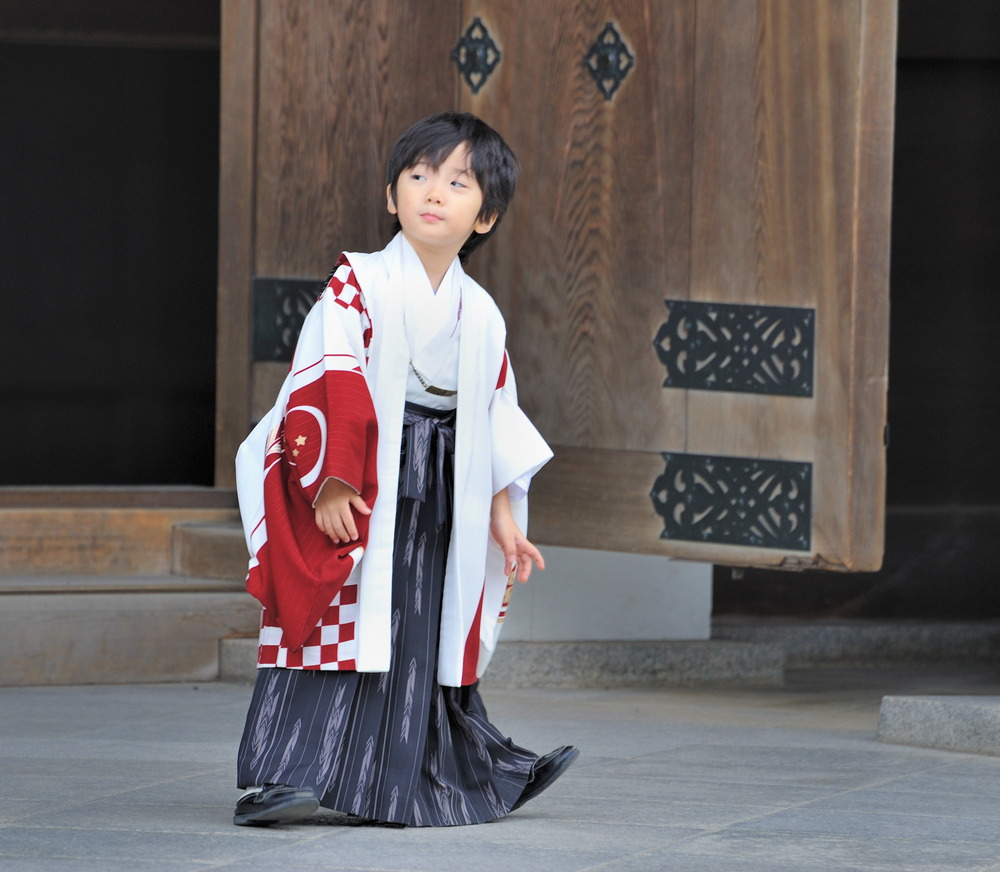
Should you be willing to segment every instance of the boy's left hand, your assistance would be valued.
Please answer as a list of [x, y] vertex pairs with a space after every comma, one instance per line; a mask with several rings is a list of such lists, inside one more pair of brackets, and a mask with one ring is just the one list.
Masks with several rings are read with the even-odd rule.
[[502, 550], [505, 556], [505, 573], [510, 574], [516, 566], [518, 582], [524, 583], [528, 580], [536, 563], [541, 571], [545, 568], [544, 560], [539, 550], [524, 535], [514, 520], [510, 508], [509, 498], [505, 489], [494, 497], [491, 515], [491, 535]]

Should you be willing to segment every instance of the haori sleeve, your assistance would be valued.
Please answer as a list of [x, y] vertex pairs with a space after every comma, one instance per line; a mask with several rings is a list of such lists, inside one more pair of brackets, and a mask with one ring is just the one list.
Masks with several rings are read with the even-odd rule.
[[329, 478], [337, 478], [355, 489], [370, 506], [376, 493], [377, 421], [366, 377], [368, 352], [372, 328], [364, 297], [349, 262], [341, 256], [319, 301], [306, 320], [296, 348], [292, 368], [292, 387], [287, 404], [284, 425], [285, 454], [290, 473], [302, 489], [310, 505], [314, 504], [322, 486]]
[[363, 297], [349, 275], [330, 282], [305, 319], [279, 400], [271, 416], [263, 481], [263, 518], [254, 531], [254, 552], [247, 578], [247, 590], [271, 612], [270, 620], [283, 629], [283, 644], [293, 651], [302, 647], [318, 620], [342, 588], [367, 546], [369, 515], [357, 515], [358, 541], [344, 543], [332, 541], [316, 524], [313, 504], [324, 482], [334, 476], [353, 486], [370, 507], [377, 496], [377, 429], [374, 410], [365, 377], [367, 341], [371, 337]]
[[516, 501], [525, 498], [532, 478], [552, 456], [551, 449], [518, 404], [516, 384], [508, 353], [504, 352], [490, 409], [493, 490], [495, 494], [507, 487], [512, 500]]

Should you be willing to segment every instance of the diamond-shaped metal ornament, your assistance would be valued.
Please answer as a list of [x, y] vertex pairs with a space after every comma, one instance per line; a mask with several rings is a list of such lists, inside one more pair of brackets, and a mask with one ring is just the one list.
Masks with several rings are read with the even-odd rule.
[[621, 83], [634, 65], [634, 57], [612, 22], [608, 22], [603, 30], [584, 58], [584, 63], [597, 83], [606, 100], [611, 100]]
[[473, 95], [477, 94], [501, 60], [501, 53], [481, 19], [477, 15], [450, 54], [460, 73], [470, 88]]

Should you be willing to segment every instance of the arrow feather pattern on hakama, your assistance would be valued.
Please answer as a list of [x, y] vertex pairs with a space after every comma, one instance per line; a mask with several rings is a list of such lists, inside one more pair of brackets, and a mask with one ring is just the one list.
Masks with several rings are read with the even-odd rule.
[[417, 664], [416, 660], [411, 658], [408, 665], [408, 672], [404, 698], [403, 714], [401, 722], [400, 735], [400, 739], [404, 745], [409, 743], [409, 738], [414, 699], [415, 687], [417, 675]]
[[352, 808], [358, 814], [363, 807], [364, 798], [370, 780], [374, 761], [375, 749], [375, 737], [369, 736], [366, 743], [364, 756], [362, 762], [359, 773], [357, 787], [353, 803]]
[[[401, 616], [399, 610], [393, 610], [391, 620], [390, 634], [392, 649], [395, 650], [397, 644], [401, 620]], [[385, 694], [388, 684], [389, 672], [381, 672], [376, 691], [380, 694]]]
[[417, 564], [415, 576], [414, 599], [414, 610], [417, 615], [422, 614], [423, 594], [425, 585], [424, 570], [424, 558], [427, 542], [427, 538], [426, 534], [421, 534], [417, 547]]
[[301, 719], [297, 719], [293, 727], [292, 734], [286, 746], [281, 760], [274, 774], [275, 783], [281, 783], [281, 777], [291, 761], [292, 753], [298, 743], [298, 739], [301, 731], [302, 723]]
[[335, 754], [340, 746], [340, 739], [347, 712], [347, 708], [343, 702], [346, 689], [345, 685], [340, 685], [334, 698], [332, 712], [327, 721], [321, 742], [317, 780], [321, 784], [326, 784], [335, 777], [339, 762], [339, 755]]
[[504, 806], [494, 789], [492, 784], [487, 784], [483, 794], [487, 801], [489, 807], [497, 817], [503, 817], [508, 811]]
[[417, 523], [419, 515], [420, 503], [414, 500], [408, 525], [408, 533], [406, 537], [406, 543], [404, 551], [404, 563], [408, 568], [412, 563], [413, 558], [414, 542], [416, 535]]
[[269, 677], [263, 700], [254, 723], [251, 745], [253, 752], [251, 763], [251, 768], [255, 768], [269, 747], [270, 738], [277, 710], [279, 706], [279, 695], [274, 691], [279, 675], [275, 673]]
[[390, 794], [389, 812], [388, 816], [390, 820], [395, 819], [399, 796], [399, 790], [398, 786], [394, 786]]

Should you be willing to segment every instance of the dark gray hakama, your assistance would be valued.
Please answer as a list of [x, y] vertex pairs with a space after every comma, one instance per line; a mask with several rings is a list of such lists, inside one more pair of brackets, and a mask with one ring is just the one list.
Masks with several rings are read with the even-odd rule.
[[238, 785], [242, 788], [270, 783], [313, 788], [323, 807], [375, 821], [416, 826], [448, 826], [480, 823], [504, 816], [520, 796], [537, 755], [515, 745], [489, 722], [477, 687], [449, 688], [437, 684], [438, 632], [452, 513], [454, 412], [445, 413], [408, 403], [404, 419], [394, 552], [391, 665], [387, 674], [271, 668], [259, 670], [238, 755]]

